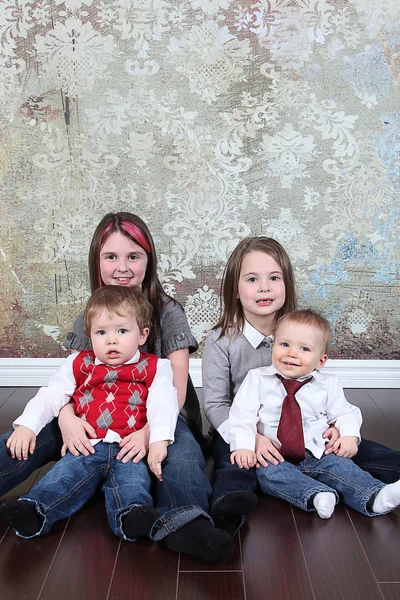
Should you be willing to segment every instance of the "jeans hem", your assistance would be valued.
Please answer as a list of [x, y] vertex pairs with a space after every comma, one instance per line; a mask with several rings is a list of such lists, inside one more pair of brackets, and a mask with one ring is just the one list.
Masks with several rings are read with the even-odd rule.
[[114, 534], [118, 537], [127, 541], [135, 542], [139, 539], [133, 538], [127, 537], [123, 530], [122, 518], [130, 513], [131, 510], [136, 507], [142, 505], [135, 503], [127, 507], [124, 507], [118, 510], [113, 520], [115, 521], [115, 525], [112, 529]]
[[183, 527], [201, 516], [206, 517], [213, 525], [213, 521], [209, 514], [199, 507], [193, 506], [186, 506], [171, 510], [165, 513], [154, 523], [149, 535], [149, 538], [154, 541], [159, 541]]
[[24, 501], [34, 505], [36, 512], [43, 518], [43, 522], [41, 527], [39, 531], [32, 535], [28, 536], [20, 534], [15, 528], [16, 534], [20, 537], [24, 539], [31, 539], [40, 536], [45, 535], [52, 528], [48, 526], [48, 518], [45, 513], [41, 505], [37, 501], [24, 497], [22, 497], [17, 500], [20, 501]]

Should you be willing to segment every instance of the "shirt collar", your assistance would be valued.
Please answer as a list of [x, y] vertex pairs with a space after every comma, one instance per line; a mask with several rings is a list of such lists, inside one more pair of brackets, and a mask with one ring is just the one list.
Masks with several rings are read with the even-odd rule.
[[[269, 370], [268, 374], [273, 375], [279, 375], [283, 378], [286, 379], [290, 379], [282, 374], [272, 365], [268, 368]], [[315, 374], [319, 371], [314, 371], [304, 376], [297, 378], [296, 377], [296, 381], [300, 381], [300, 382], [315, 376]]]
[[[129, 360], [124, 363], [125, 364], [130, 364], [135, 363], [139, 361], [140, 353], [140, 352], [141, 351], [137, 350], [133, 357]], [[95, 365], [106, 364], [108, 364], [101, 361], [96, 357], [95, 358]], [[108, 365], [106, 366], [110, 366], [112, 365]]]
[[273, 336], [265, 336], [252, 326], [249, 322], [245, 320], [244, 326], [242, 332], [243, 335], [256, 350], [260, 344], [265, 340], [269, 340], [271, 344], [273, 340]]

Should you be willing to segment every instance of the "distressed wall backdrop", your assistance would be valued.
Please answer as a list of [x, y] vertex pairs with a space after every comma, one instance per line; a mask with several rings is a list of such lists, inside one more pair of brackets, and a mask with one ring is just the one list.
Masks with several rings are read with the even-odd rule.
[[151, 226], [160, 258], [160, 274], [168, 292], [181, 300], [199, 342], [218, 317], [220, 276], [228, 255], [243, 236], [261, 234], [275, 237], [286, 247], [293, 261], [302, 304], [324, 311], [334, 326], [333, 358], [400, 359], [399, 261], [400, 135], [400, 5], [398, 0], [263, 0], [256, 2], [225, 0], [0, 0], [0, 224], [1, 301], [0, 354], [4, 357], [63, 356], [62, 339], [88, 297], [87, 254], [93, 229], [106, 212], [124, 210], [138, 213]]

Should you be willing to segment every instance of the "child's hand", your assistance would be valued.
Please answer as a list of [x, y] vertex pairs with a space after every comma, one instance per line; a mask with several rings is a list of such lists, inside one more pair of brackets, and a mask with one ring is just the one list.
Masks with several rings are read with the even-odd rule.
[[74, 457], [80, 454], [87, 456], [95, 452], [89, 438], [96, 438], [96, 431], [88, 422], [76, 416], [73, 408], [73, 404], [69, 403], [61, 409], [58, 420], [59, 426], [61, 430], [63, 441], [61, 452], [61, 457], [64, 457], [68, 449]]
[[127, 463], [131, 458], [133, 463], [137, 464], [147, 454], [149, 447], [149, 426], [147, 423], [143, 428], [138, 431], [124, 437], [120, 443], [121, 449], [116, 457], [118, 460], [122, 459], [122, 463]]
[[167, 453], [168, 441], [158, 441], [150, 444], [149, 449], [147, 460], [149, 468], [160, 481], [162, 481], [162, 473], [161, 464], [166, 457]]
[[332, 448], [332, 452], [338, 456], [347, 458], [351, 458], [357, 454], [358, 450], [358, 438], [355, 436], [343, 436], [338, 439], [334, 444]]
[[247, 470], [252, 467], [256, 465], [256, 453], [247, 449], [239, 449], [232, 452], [230, 460], [232, 464], [236, 463], [240, 468], [244, 468]]
[[328, 454], [332, 453], [332, 448], [334, 444], [340, 437], [340, 433], [338, 429], [334, 426], [330, 426], [322, 435], [323, 438], [328, 440], [328, 441], [325, 446], [325, 449], [324, 454], [328, 455]]
[[12, 458], [16, 458], [19, 460], [27, 460], [30, 453], [33, 454], [36, 444], [36, 435], [30, 428], [21, 425], [16, 428], [7, 441], [6, 446]]
[[257, 462], [256, 467], [258, 468], [260, 464], [264, 467], [268, 467], [268, 462], [274, 465], [278, 465], [280, 462], [284, 462], [284, 459], [280, 453], [281, 446], [277, 441], [273, 440], [262, 435], [258, 433], [256, 435], [256, 454]]

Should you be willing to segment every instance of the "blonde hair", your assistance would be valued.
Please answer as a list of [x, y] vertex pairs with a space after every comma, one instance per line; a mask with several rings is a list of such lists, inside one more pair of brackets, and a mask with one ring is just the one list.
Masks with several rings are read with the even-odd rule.
[[327, 319], [320, 314], [310, 309], [299, 309], [283, 315], [277, 322], [275, 333], [277, 333], [281, 324], [284, 323], [294, 323], [313, 327], [321, 333], [323, 349], [324, 349], [324, 354], [328, 355], [332, 332], [331, 327]]
[[104, 310], [111, 314], [116, 314], [122, 317], [125, 313], [136, 318], [140, 332], [151, 325], [152, 307], [139, 286], [126, 287], [114, 285], [106, 285], [94, 291], [88, 302], [84, 312], [84, 325], [86, 333], [89, 337], [92, 321], [100, 312]]

